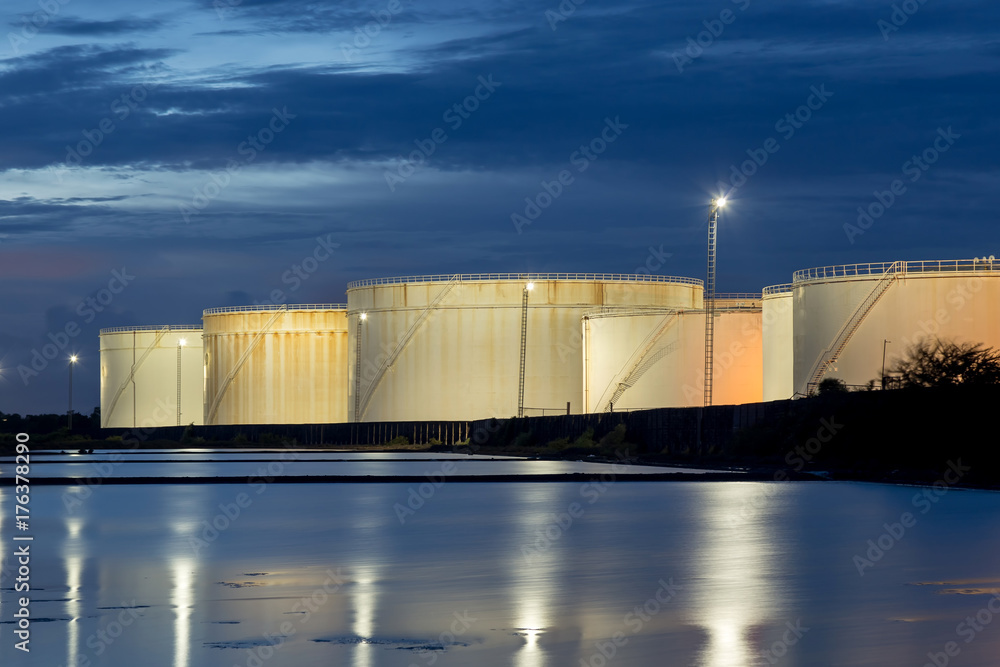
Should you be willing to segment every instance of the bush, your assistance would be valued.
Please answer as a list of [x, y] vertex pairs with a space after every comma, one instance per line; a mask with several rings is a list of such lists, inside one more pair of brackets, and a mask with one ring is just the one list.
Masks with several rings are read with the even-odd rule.
[[385, 443], [388, 446], [405, 446], [410, 444], [408, 437], [400, 435]]
[[569, 447], [569, 439], [564, 437], [550, 441], [546, 446], [551, 450], [556, 452], [564, 450]]
[[984, 386], [1000, 384], [1000, 351], [982, 344], [962, 343], [938, 339], [931, 340], [926, 338], [910, 346], [903, 358], [894, 362], [887, 375], [895, 376], [892, 380], [900, 383], [902, 387], [940, 387], [962, 385]]
[[625, 442], [626, 428], [624, 422], [617, 425], [614, 429], [601, 438], [599, 442], [600, 446], [605, 447], [610, 447], [615, 448], [620, 446]]
[[825, 378], [818, 384], [818, 394], [823, 395], [841, 393], [846, 393], [848, 390], [845, 381], [839, 378]]
[[513, 439], [511, 446], [515, 448], [522, 448], [531, 446], [534, 441], [533, 433], [529, 431], [520, 433]]
[[574, 441], [573, 445], [576, 447], [585, 447], [589, 448], [596, 447], [597, 443], [593, 439], [594, 432], [593, 428], [588, 428], [585, 432]]

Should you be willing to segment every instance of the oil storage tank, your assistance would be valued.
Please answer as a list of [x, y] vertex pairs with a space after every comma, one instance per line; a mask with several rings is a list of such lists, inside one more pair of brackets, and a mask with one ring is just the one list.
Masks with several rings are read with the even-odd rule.
[[701, 305], [702, 283], [698, 279], [643, 275], [596, 274], [478, 274], [404, 277], [356, 281], [347, 286], [352, 340], [350, 369], [351, 417], [358, 421], [457, 420], [518, 415], [521, 380], [523, 374], [523, 415], [530, 416], [583, 411], [582, 314], [601, 306], [692, 308]]
[[100, 331], [100, 373], [101, 425], [105, 428], [139, 428], [203, 423], [202, 327], [198, 325], [160, 325], [105, 328]]
[[[612, 309], [589, 312], [583, 320], [585, 378], [584, 397], [588, 412], [600, 412], [667, 407], [693, 407], [704, 405], [705, 355], [705, 311], [701, 309]], [[759, 402], [762, 394], [762, 335], [761, 294], [717, 295], [715, 310], [713, 381], [713, 405]]]
[[794, 383], [793, 326], [793, 295], [791, 283], [767, 287], [763, 290], [762, 303], [763, 352], [763, 401], [782, 400], [791, 398], [795, 392]]
[[345, 304], [311, 304], [307, 305], [266, 305], [215, 308], [204, 311], [204, 376], [205, 396], [204, 411], [206, 424], [272, 424], [345, 422], [347, 414], [347, 350], [348, 340], [346, 308]]
[[884, 348], [889, 367], [895, 358], [903, 356], [910, 345], [926, 337], [933, 337], [1000, 347], [1000, 263], [991, 258], [964, 260], [904, 261], [833, 266], [796, 271], [793, 278], [794, 356], [794, 383], [797, 392], [810, 393], [826, 377], [840, 378], [849, 385], [863, 385], [880, 377]]

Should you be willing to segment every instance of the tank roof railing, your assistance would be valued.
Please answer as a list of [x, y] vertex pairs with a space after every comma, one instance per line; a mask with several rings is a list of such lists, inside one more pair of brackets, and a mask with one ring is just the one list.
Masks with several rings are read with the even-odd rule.
[[347, 310], [347, 304], [342, 303], [340, 304], [296, 304], [292, 305], [276, 304], [263, 304], [243, 306], [232, 306], [211, 308], [203, 310], [203, 315], [243, 312], [261, 312], [281, 310], [295, 311], [300, 310]]
[[348, 290], [361, 287], [413, 283], [451, 282], [457, 278], [459, 282], [490, 281], [544, 281], [548, 280], [632, 282], [643, 283], [666, 283], [696, 285], [704, 285], [702, 280], [693, 278], [644, 274], [605, 274], [583, 273], [484, 273], [482, 274], [449, 274], [379, 278], [361, 280], [349, 282], [347, 286]]
[[583, 316], [586, 319], [592, 319], [612, 317], [620, 317], [642, 315], [660, 315], [678, 312], [684, 309], [678, 307], [660, 306], [613, 305], [609, 306], [602, 306], [585, 312]]
[[100, 335], [115, 333], [135, 332], [146, 331], [155, 332], [165, 329], [168, 331], [201, 331], [204, 327], [200, 325], [151, 325], [129, 326], [102, 328], [99, 332]]
[[762, 294], [763, 296], [767, 296], [792, 292], [793, 286], [792, 282], [784, 284], [769, 286], [764, 288]]
[[880, 276], [897, 266], [896, 272], [901, 274], [920, 273], [970, 272], [979, 271], [1000, 271], [1000, 260], [985, 258], [975, 258], [977, 259], [908, 261], [829, 266], [796, 271], [793, 275], [793, 283], [847, 277]]
[[718, 293], [714, 296], [716, 300], [760, 300], [763, 295], [759, 292], [755, 292], [753, 293]]

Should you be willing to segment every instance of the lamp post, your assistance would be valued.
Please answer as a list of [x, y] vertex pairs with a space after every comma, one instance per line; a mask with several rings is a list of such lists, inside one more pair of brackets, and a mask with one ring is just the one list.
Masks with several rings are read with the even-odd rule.
[[362, 325], [367, 319], [367, 312], [360, 312], [358, 318], [356, 329], [356, 359], [355, 376], [354, 409], [354, 422], [360, 422], [360, 400], [362, 357]]
[[882, 390], [885, 390], [886, 386], [885, 366], [886, 354], [886, 348], [887, 344], [893, 342], [884, 338], [883, 345], [882, 370], [881, 379], [881, 384]]
[[182, 395], [182, 380], [181, 376], [182, 370], [182, 350], [187, 342], [185, 338], [179, 338], [177, 348], [176, 371], [176, 425], [180, 427], [182, 411], [181, 407]]
[[73, 368], [78, 360], [78, 355], [71, 355], [69, 358], [69, 373], [68, 402], [68, 410], [67, 414], [68, 420], [68, 429], [72, 430], [72, 418], [73, 378]]
[[705, 407], [712, 406], [714, 358], [714, 320], [715, 300], [717, 227], [720, 211], [727, 203], [726, 197], [722, 196], [713, 200], [710, 210], [708, 230], [708, 244], [707, 277], [703, 298], [705, 309], [705, 362], [704, 403]]
[[527, 319], [528, 298], [529, 294], [534, 288], [534, 283], [529, 281], [524, 287], [522, 295], [521, 327], [520, 348], [519, 380], [518, 401], [518, 418], [522, 418], [524, 413], [524, 395], [525, 373], [526, 349]]

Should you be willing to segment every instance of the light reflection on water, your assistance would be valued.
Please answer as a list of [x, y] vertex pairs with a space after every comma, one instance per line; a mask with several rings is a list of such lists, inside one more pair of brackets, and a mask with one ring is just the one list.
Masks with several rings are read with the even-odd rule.
[[80, 645], [79, 630], [81, 623], [81, 599], [84, 595], [82, 588], [83, 560], [79, 543], [84, 525], [81, 519], [74, 517], [66, 518], [67, 536], [64, 542], [63, 557], [66, 565], [67, 577], [67, 594], [66, 612], [69, 619], [67, 626], [66, 663], [67, 667], [79, 667], [77, 660]]
[[[772, 502], [767, 496], [762, 498], [757, 484], [716, 484], [702, 486], [700, 522], [702, 527], [701, 540], [695, 556], [702, 570], [693, 589], [694, 620], [707, 631], [708, 640], [699, 656], [698, 664], [707, 667], [745, 667], [756, 662], [756, 652], [750, 642], [761, 627], [772, 621], [779, 608], [784, 605], [781, 588], [775, 585], [770, 570], [778, 558], [774, 533], [780, 529], [775, 526], [768, 505]], [[744, 505], [750, 501], [756, 501], [758, 514], [749, 521], [739, 521]]]
[[[555, 574], [559, 566], [557, 560], [558, 549], [539, 550], [531, 547], [531, 561], [519, 555], [509, 561], [512, 599], [512, 603], [517, 611], [515, 630], [516, 635], [523, 638], [524, 644], [514, 653], [514, 667], [541, 667], [547, 663], [540, 641], [549, 626], [555, 624], [555, 619], [551, 618], [549, 606], [553, 598]], [[564, 511], [558, 504], [561, 488], [554, 484], [541, 484], [524, 491], [521, 500], [526, 505], [541, 508], [559, 508], [558, 512]], [[518, 517], [521, 521], [520, 530], [529, 540], [533, 538], [533, 530], [538, 526], [538, 512], [526, 512]], [[552, 524], [551, 520], [540, 529], [544, 532]]]
[[[34, 487], [33, 617], [63, 619], [33, 624], [32, 664], [93, 666], [167, 663], [177, 667], [241, 665], [288, 621], [295, 629], [264, 665], [415, 665], [495, 667], [590, 664], [617, 631], [626, 639], [609, 663], [632, 666], [671, 664], [726, 667], [753, 665], [798, 617], [811, 630], [780, 664], [809, 665], [915, 664], [953, 638], [955, 625], [989, 599], [978, 595], [941, 595], [941, 587], [911, 585], [918, 582], [1000, 581], [995, 555], [1000, 527], [1000, 494], [953, 491], [862, 579], [850, 559], [898, 513], [909, 508], [912, 489], [856, 484], [800, 483], [620, 483], [590, 503], [579, 484], [445, 484], [402, 524], [393, 506], [407, 501], [409, 484], [272, 484], [258, 494], [245, 485], [130, 485], [99, 487], [73, 510], [62, 504], [63, 487]], [[1000, 647], [1000, 624], [962, 649], [962, 666], [990, 666]], [[669, 578], [681, 591], [635, 632], [626, 619]], [[347, 580], [308, 616], [293, 613], [296, 603], [320, 589], [328, 571], [341, 570]], [[201, 548], [191, 545], [240, 493], [247, 493], [252, 503]], [[141, 617], [98, 653], [93, 641], [134, 598]], [[0, 488], [0, 531], [9, 538], [10, 488]], [[550, 528], [574, 501], [585, 511], [566, 529]], [[7, 580], [0, 587], [0, 615], [9, 620], [14, 595]], [[441, 646], [458, 613], [477, 620]], [[523, 551], [549, 528], [549, 545], [526, 559]], [[0, 645], [1, 663], [14, 657], [9, 635]]]

